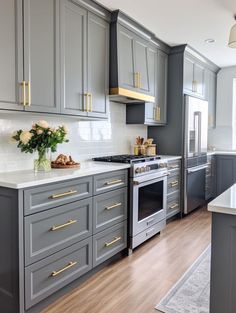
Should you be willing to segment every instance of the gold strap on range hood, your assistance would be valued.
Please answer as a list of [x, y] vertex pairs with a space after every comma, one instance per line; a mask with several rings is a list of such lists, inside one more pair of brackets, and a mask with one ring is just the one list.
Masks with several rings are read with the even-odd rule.
[[111, 88], [110, 91], [110, 95], [115, 95], [122, 96], [136, 100], [147, 102], [155, 102], [155, 97], [151, 96], [138, 92], [133, 91], [123, 88], [118, 87], [116, 88]]

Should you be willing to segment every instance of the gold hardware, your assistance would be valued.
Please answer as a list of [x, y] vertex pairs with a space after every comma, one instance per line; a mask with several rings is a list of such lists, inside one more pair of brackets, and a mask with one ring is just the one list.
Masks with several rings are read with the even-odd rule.
[[155, 103], [155, 97], [144, 94], [143, 94], [139, 92], [132, 91], [124, 88], [116, 87], [118, 88], [111, 88], [110, 91], [110, 95], [118, 95], [126, 97], [137, 100], [139, 100], [147, 102]]
[[60, 270], [57, 271], [53, 271], [51, 274], [52, 277], [54, 277], [60, 274], [69, 269], [77, 264], [76, 260], [75, 262], [69, 262], [69, 264]]
[[135, 88], [139, 88], [139, 74], [140, 73], [136, 72], [134, 74], [134, 86]]
[[122, 182], [122, 180], [120, 179], [116, 179], [118, 180], [114, 180], [112, 181], [106, 182], [106, 185], [112, 185], [117, 184]]
[[174, 204], [170, 206], [169, 205], [169, 209], [174, 209], [179, 206], [178, 205], [176, 202], [175, 204]]
[[121, 237], [115, 237], [114, 240], [112, 240], [111, 242], [107, 242], [106, 241], [105, 246], [108, 247], [114, 244], [122, 239]]
[[26, 104], [26, 82], [24, 81], [19, 84], [22, 86], [22, 90], [23, 100], [21, 103], [21, 106], [22, 104], [25, 108]]
[[90, 100], [89, 103], [89, 112], [92, 112], [93, 111], [92, 106], [92, 95], [90, 92], [88, 95]]
[[110, 210], [114, 208], [118, 207], [122, 205], [122, 203], [116, 203], [116, 204], [109, 206], [104, 209], [109, 210]]
[[137, 88], [141, 89], [141, 74], [142, 73], [139, 72], [135, 73], [136, 75], [135, 74], [136, 78], [136, 82], [138, 83], [135, 83], [135, 88]]
[[196, 94], [198, 86], [198, 82], [194, 80], [192, 82], [192, 92], [195, 92]]
[[172, 182], [170, 183], [171, 187], [173, 187], [178, 186], [179, 182], [177, 181]]
[[71, 190], [69, 191], [64, 193], [58, 194], [54, 194], [49, 197], [50, 198], [55, 199], [63, 197], [77, 193], [77, 190]]
[[30, 106], [31, 104], [31, 84], [29, 81], [28, 83], [26, 83], [27, 88], [28, 86], [28, 102], [27, 100], [26, 105]]
[[56, 225], [52, 226], [50, 230], [53, 231], [55, 231], [69, 226], [73, 224], [77, 223], [77, 220], [69, 220], [69, 221], [65, 223], [60, 225]]
[[160, 108], [158, 105], [155, 109], [155, 119], [156, 121], [160, 121]]
[[86, 107], [84, 111], [89, 112], [89, 93], [85, 93], [84, 95], [86, 98], [85, 105]]

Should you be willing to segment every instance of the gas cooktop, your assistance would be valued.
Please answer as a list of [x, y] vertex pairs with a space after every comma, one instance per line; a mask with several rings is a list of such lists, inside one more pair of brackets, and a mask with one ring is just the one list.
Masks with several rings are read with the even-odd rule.
[[125, 163], [129, 163], [129, 164], [145, 162], [157, 160], [161, 159], [161, 157], [159, 156], [140, 156], [124, 154], [125, 155], [116, 155], [112, 156], [96, 157], [92, 159], [95, 161], [108, 162]]

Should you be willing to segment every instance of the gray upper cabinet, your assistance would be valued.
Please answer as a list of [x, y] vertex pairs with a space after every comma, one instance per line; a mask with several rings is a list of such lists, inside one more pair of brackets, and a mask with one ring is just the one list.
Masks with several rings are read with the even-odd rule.
[[53, 113], [59, 113], [60, 108], [59, 81], [59, 0], [24, 0], [24, 79], [26, 83], [26, 103], [25, 108], [27, 111], [31, 111]]
[[159, 110], [157, 113], [157, 117], [156, 122], [159, 124], [165, 124], [167, 121], [167, 89], [168, 69], [168, 55], [165, 53], [159, 50], [158, 53], [157, 77], [156, 92], [156, 103], [157, 109], [155, 110]]
[[61, 91], [62, 105], [61, 109], [62, 113], [66, 114], [93, 117], [102, 118], [106, 118], [108, 113], [109, 65], [109, 24], [104, 20], [69, 0], [63, 0], [61, 10]]
[[192, 56], [188, 53], [185, 53], [184, 58], [184, 92], [187, 94], [193, 95], [198, 97], [205, 98], [205, 68]]
[[90, 97], [90, 103], [89, 109], [88, 116], [94, 117], [98, 117], [102, 118], [107, 117], [108, 112], [109, 90], [109, 25], [106, 21], [95, 15], [91, 13], [88, 13], [88, 90]]
[[[118, 54], [118, 70], [119, 84], [117, 81], [116, 86], [117, 87], [119, 86], [118, 85], [123, 88], [134, 89], [135, 87], [135, 78], [134, 55], [134, 45], [135, 41], [134, 37], [135, 37], [134, 33], [133, 33], [125, 28], [125, 27], [119, 25], [117, 26], [118, 30], [118, 41], [117, 39], [119, 50], [117, 54]], [[113, 73], [110, 74], [113, 75]]]
[[23, 82], [23, 58], [22, 35], [22, 2], [17, 0], [0, 0], [0, 40], [1, 44], [0, 55], [0, 66], [1, 70], [0, 77], [0, 108], [2, 109], [23, 110], [23, 105], [19, 102], [23, 101], [20, 99], [22, 95], [20, 91], [23, 87], [19, 84]]
[[87, 80], [87, 70], [86, 66], [87, 62], [87, 50], [86, 46], [87, 38], [87, 11], [68, 0], [63, 0], [61, 3], [61, 73], [61, 97], [62, 101], [61, 108], [61, 112], [65, 114], [86, 116], [88, 109]]
[[209, 70], [207, 70], [206, 73], [206, 98], [208, 101], [208, 126], [209, 128], [213, 128], [216, 127], [216, 102], [217, 82], [217, 74]]

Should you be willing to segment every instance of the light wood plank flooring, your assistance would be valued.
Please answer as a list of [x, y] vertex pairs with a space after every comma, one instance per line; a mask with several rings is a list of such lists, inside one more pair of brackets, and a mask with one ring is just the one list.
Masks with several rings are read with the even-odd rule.
[[153, 238], [134, 251], [132, 255], [114, 263], [103, 269], [85, 282], [78, 288], [58, 300], [42, 312], [45, 313], [151, 313], [157, 313], [154, 307], [185, 272], [210, 243], [211, 215], [205, 209], [201, 209], [180, 220], [176, 220], [168, 224], [166, 228], [161, 235]]

